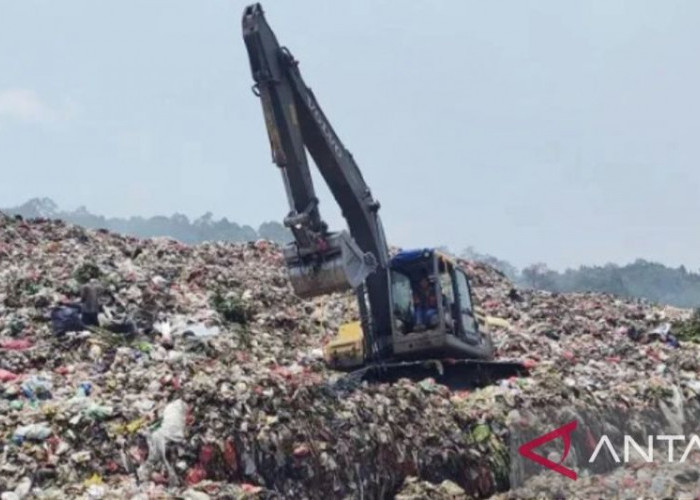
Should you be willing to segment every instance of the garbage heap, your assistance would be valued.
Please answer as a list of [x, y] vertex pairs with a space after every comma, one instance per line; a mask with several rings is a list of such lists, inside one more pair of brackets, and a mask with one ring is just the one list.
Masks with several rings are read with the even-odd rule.
[[[595, 408], [618, 403], [627, 407], [692, 407], [700, 392], [698, 347], [688, 342], [677, 346], [663, 324], [688, 318], [688, 311], [596, 294], [561, 295], [516, 289], [491, 267], [471, 262], [463, 263], [474, 284], [477, 300], [486, 313], [510, 323], [492, 332], [500, 357], [528, 359], [532, 374], [472, 391], [452, 392], [430, 379], [339, 389], [335, 383], [341, 375], [324, 367], [320, 348], [342, 323], [357, 316], [352, 296], [336, 295], [305, 301], [295, 298], [288, 283], [279, 248], [264, 240], [246, 245], [215, 243], [187, 246], [169, 239], [141, 240], [46, 220], [25, 221], [0, 215], [0, 488], [5, 498], [212, 498], [453, 498], [484, 497], [510, 489], [509, 423], [526, 409], [553, 405]], [[95, 278], [105, 289], [100, 327], [57, 335], [52, 330], [51, 309], [78, 299], [81, 284]], [[121, 335], [102, 326], [125, 317], [133, 319], [137, 331]], [[664, 493], [676, 494], [694, 486], [694, 482], [663, 481]], [[537, 494], [536, 483], [519, 491], [521, 496]], [[609, 494], [616, 494], [621, 485], [611, 480]], [[586, 495], [580, 488], [568, 494]], [[651, 471], [647, 483], [657, 479]]]

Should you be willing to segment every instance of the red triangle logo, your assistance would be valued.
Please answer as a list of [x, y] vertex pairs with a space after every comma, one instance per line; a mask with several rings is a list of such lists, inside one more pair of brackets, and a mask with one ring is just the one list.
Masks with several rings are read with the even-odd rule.
[[[518, 448], [518, 452], [524, 457], [529, 459], [543, 466], [576, 481], [578, 473], [560, 464], [566, 459], [569, 452], [571, 444], [570, 435], [577, 426], [577, 421], [574, 420], [548, 433], [538, 437], [522, 445]], [[534, 452], [534, 449], [556, 438], [562, 438], [564, 445], [564, 451], [558, 464]]]

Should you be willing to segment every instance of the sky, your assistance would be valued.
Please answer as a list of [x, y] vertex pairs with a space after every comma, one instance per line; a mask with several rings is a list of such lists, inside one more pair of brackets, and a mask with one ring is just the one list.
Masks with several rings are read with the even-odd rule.
[[[522, 266], [542, 261], [557, 269], [584, 264], [625, 263], [640, 258], [700, 269], [700, 95], [700, 29], [700, 1], [545, 0], [531, 1], [411, 0], [291, 1], [269, 0], [262, 4], [279, 41], [299, 60], [302, 73], [345, 146], [352, 152], [381, 207], [380, 213], [390, 243], [405, 247], [446, 245], [455, 252], [470, 246]], [[185, 214], [194, 218], [210, 210], [216, 216], [251, 225], [285, 218], [288, 207], [281, 178], [271, 159], [260, 103], [250, 90], [252, 80], [239, 22], [246, 2], [221, 0], [197, 1], [0, 0], [0, 206], [14, 206], [33, 197], [51, 197], [63, 210], [86, 206], [91, 212], [109, 216]], [[321, 212], [333, 229], [346, 226], [329, 192], [316, 176]]]

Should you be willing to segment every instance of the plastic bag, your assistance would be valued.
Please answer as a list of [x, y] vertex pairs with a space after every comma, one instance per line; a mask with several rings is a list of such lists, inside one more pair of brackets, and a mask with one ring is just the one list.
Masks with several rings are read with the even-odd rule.
[[80, 306], [73, 305], [55, 307], [51, 312], [51, 326], [53, 334], [57, 336], [61, 336], [68, 332], [83, 330], [84, 326], [81, 320], [81, 311]]
[[147, 480], [152, 470], [152, 466], [161, 462], [165, 464], [168, 475], [169, 485], [174, 486], [177, 482], [177, 477], [174, 469], [168, 461], [166, 457], [166, 447], [169, 442], [183, 442], [185, 439], [185, 430], [187, 406], [180, 398], [169, 403], [164, 410], [162, 423], [160, 427], [148, 436], [148, 443], [149, 451], [147, 461], [141, 466], [137, 472], [139, 479], [143, 481]]

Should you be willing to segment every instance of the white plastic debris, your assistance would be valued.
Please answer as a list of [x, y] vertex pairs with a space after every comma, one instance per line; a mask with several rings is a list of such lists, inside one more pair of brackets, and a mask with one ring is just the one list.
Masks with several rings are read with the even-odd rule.
[[136, 471], [141, 481], [145, 481], [149, 477], [153, 466], [159, 463], [164, 463], [168, 472], [168, 480], [171, 485], [177, 484], [177, 477], [173, 468], [166, 458], [166, 446], [170, 443], [179, 443], [185, 440], [185, 436], [186, 416], [187, 406], [180, 398], [169, 403], [164, 409], [162, 423], [160, 427], [148, 436], [148, 460]]

